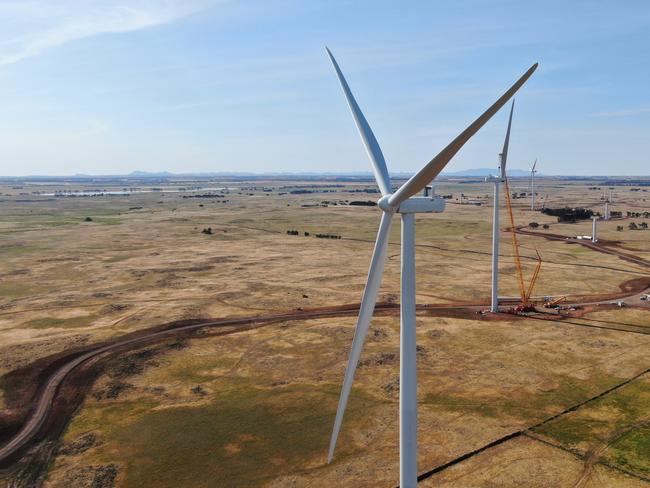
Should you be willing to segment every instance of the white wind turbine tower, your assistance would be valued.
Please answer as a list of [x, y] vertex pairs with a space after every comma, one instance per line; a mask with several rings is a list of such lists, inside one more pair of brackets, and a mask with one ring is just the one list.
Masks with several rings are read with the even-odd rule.
[[610, 218], [610, 209], [609, 207], [612, 202], [612, 191], [610, 187], [608, 197], [606, 198], [605, 205], [605, 211], [604, 220], [609, 220]]
[[536, 168], [537, 160], [536, 158], [531, 168], [531, 210], [535, 210], [535, 175], [537, 171]]
[[507, 130], [502, 151], [499, 155], [500, 165], [499, 163], [500, 176], [491, 175], [486, 178], [486, 182], [492, 182], [494, 186], [493, 230], [492, 239], [492, 279], [491, 302], [490, 311], [494, 313], [498, 312], [498, 281], [499, 239], [499, 207], [500, 199], [499, 194], [500, 184], [506, 179], [506, 166], [514, 104], [514, 98], [513, 100], [509, 116]]
[[428, 163], [393, 193], [388, 170], [379, 145], [369, 125], [356, 102], [342, 73], [331, 52], [326, 50], [333, 65], [372, 165], [375, 177], [382, 196], [377, 203], [382, 214], [365, 287], [363, 294], [348, 363], [345, 374], [329, 448], [328, 463], [332, 460], [357, 365], [369, 327], [381, 282], [387, 251], [391, 221], [396, 212], [401, 215], [401, 293], [400, 316], [400, 396], [399, 402], [400, 448], [400, 487], [413, 488], [417, 482], [417, 409], [415, 304], [415, 272], [414, 251], [415, 213], [440, 212], [444, 207], [444, 200], [439, 198], [413, 197], [439, 174], [446, 165], [461, 148], [514, 94], [527, 80], [537, 68], [536, 63], [504, 93], [501, 97]]

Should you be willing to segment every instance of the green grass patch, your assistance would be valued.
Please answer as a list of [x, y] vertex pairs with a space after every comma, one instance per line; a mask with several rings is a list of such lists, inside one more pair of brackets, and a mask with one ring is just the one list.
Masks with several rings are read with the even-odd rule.
[[466, 398], [458, 396], [446, 395], [434, 393], [429, 393], [424, 398], [423, 403], [438, 406], [444, 409], [450, 410], [476, 413], [491, 417], [497, 417], [499, 409], [503, 405], [495, 405], [494, 399]]
[[[29, 246], [21, 244], [2, 244], [0, 247], [0, 256], [5, 257], [3, 258], [21, 256], [37, 250], [37, 248], [33, 246]], [[10, 234], [16, 232], [15, 230], [10, 230], [6, 232]]]
[[133, 256], [127, 255], [115, 255], [103, 260], [104, 263], [114, 263], [124, 261], [129, 259]]
[[569, 418], [559, 422], [552, 422], [540, 427], [537, 432], [551, 438], [568, 447], [570, 446], [574, 447], [584, 442], [598, 438], [594, 434], [595, 431], [604, 429], [606, 430], [608, 426], [608, 422], [601, 420], [585, 418]]
[[179, 362], [175, 362], [171, 365], [165, 368], [164, 374], [167, 378], [185, 383], [189, 385], [193, 384], [197, 384], [214, 380], [216, 376], [210, 371], [215, 368], [232, 368], [237, 362], [236, 358], [229, 359], [219, 358], [209, 358], [201, 357], [200, 361], [188, 363], [187, 361]]
[[14, 298], [34, 295], [41, 291], [41, 287], [35, 286], [27, 280], [22, 281], [12, 280], [0, 281], [0, 297], [9, 297]]
[[31, 320], [22, 324], [21, 328], [36, 329], [59, 328], [74, 328], [91, 325], [92, 323], [97, 317], [96, 315], [86, 315], [70, 318], [43, 318]]
[[635, 472], [640, 472], [646, 475], [650, 475], [650, 427], [645, 427], [633, 430], [610, 445], [606, 457], [610, 461]]
[[565, 408], [579, 403], [619, 382], [620, 378], [607, 375], [603, 375], [587, 380], [581, 380], [570, 377], [561, 378], [557, 387], [547, 391], [543, 391], [530, 395], [530, 401], [529, 405], [531, 408], [549, 412], [549, 408], [554, 407], [561, 407]]
[[490, 417], [494, 418], [504, 415], [509, 415], [515, 418], [524, 419], [531, 421], [540, 420], [567, 407], [581, 402], [598, 392], [611, 386], [617, 379], [608, 376], [604, 376], [587, 381], [570, 378], [560, 378], [557, 387], [547, 391], [529, 392], [521, 392], [508, 397], [494, 396], [481, 396], [467, 397], [430, 393], [425, 396], [424, 403], [439, 406], [443, 408], [481, 414]]
[[[272, 478], [295, 471], [299, 467], [324, 462], [338, 397], [338, 388], [331, 386], [293, 385], [271, 389], [264, 389], [240, 384], [229, 391], [217, 394], [209, 404], [168, 408], [156, 410], [142, 403], [119, 405], [90, 405], [72, 423], [66, 439], [90, 430], [101, 430], [103, 442], [93, 453], [93, 462], [117, 462], [124, 466], [124, 487], [232, 486], [245, 487], [260, 486]], [[355, 391], [346, 414], [347, 432], [357, 419], [366, 419], [376, 402]], [[344, 431], [339, 454], [349, 455], [356, 450]]]
[[[540, 427], [536, 431], [568, 447], [586, 447], [612, 442], [602, 455], [604, 459], [627, 469], [646, 474], [650, 473], [650, 429], [647, 424], [648, 418], [648, 406], [650, 402], [650, 382], [641, 380], [629, 384], [586, 406]], [[624, 433], [617, 438], [618, 432]]]

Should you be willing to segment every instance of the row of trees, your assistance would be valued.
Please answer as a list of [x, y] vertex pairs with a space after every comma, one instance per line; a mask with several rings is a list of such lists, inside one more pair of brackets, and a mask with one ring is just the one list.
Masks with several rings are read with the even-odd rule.
[[[318, 238], [337, 239], [341, 239], [341, 235], [337, 234], [323, 233], [314, 234], [314, 236]], [[300, 235], [300, 231], [293, 229], [291, 229], [286, 231], [287, 235]], [[306, 231], [302, 234], [307, 237], [311, 234]]]
[[[518, 192], [514, 192], [511, 194], [511, 198], [513, 199], [524, 198], [530, 195], [529, 193], [524, 192], [516, 193]], [[538, 194], [536, 191], [535, 193], [536, 197]]]
[[565, 207], [563, 208], [550, 208], [548, 207], [541, 210], [544, 214], [558, 217], [558, 222], [575, 222], [578, 220], [586, 220], [591, 218], [594, 214], [592, 210], [578, 207], [576, 208]]
[[644, 218], [650, 218], [650, 212], [647, 211], [643, 212], [635, 212], [627, 211], [627, 217], [632, 217], [639, 218], [643, 217]]
[[376, 202], [372, 201], [365, 201], [353, 200], [355, 201], [350, 201], [349, 204], [351, 206], [376, 206], [377, 204]]

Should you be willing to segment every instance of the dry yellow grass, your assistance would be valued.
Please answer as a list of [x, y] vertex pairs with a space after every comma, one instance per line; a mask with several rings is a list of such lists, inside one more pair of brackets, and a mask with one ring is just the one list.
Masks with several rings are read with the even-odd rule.
[[[278, 195], [299, 182], [249, 182], [239, 186], [274, 186], [274, 192], [235, 189], [217, 199], [182, 198], [183, 194], [139, 194], [128, 197], [62, 198], [37, 204], [13, 202], [2, 207], [0, 262], [2, 373], [77, 344], [95, 342], [181, 318], [248, 316], [272, 311], [331, 306], [359, 302], [380, 212], [375, 207], [320, 206], [323, 201], [372, 200], [376, 195], [347, 192], [370, 185], [331, 186], [328, 193]], [[158, 486], [229, 486], [391, 486], [397, 482], [397, 434], [398, 317], [382, 317], [374, 320], [335, 463], [324, 465], [329, 433], [354, 326], [353, 317], [282, 323], [224, 337], [191, 339], [181, 349], [159, 352], [138, 375], [101, 376], [63, 438], [68, 443], [91, 431], [99, 441], [84, 452], [56, 456], [46, 486], [64, 486], [79, 467], [116, 464], [119, 486], [141, 486], [148, 480]], [[508, 433], [533, 424], [648, 367], [648, 336], [533, 320], [489, 321], [421, 316], [418, 322], [420, 427], [420, 468], [423, 472]], [[418, 303], [485, 302], [489, 297], [491, 206], [462, 205], [455, 200], [461, 192], [474, 198], [491, 194], [488, 184], [444, 183], [437, 192], [455, 194], [443, 214], [418, 217], [417, 237]], [[519, 439], [434, 476], [427, 483], [445, 486], [568, 486], [581, 475], [581, 462], [569, 454], [528, 439]], [[535, 295], [613, 293], [624, 280], [647, 276], [647, 269], [573, 244], [520, 235], [526, 275], [532, 274], [536, 247], [545, 259]], [[582, 203], [599, 209], [601, 193], [588, 190], [587, 185], [540, 179], [540, 194], [548, 193], [547, 206]], [[514, 200], [517, 222], [551, 223], [550, 233], [570, 235], [590, 234], [590, 223], [557, 224], [553, 218], [526, 209], [527, 200]], [[399, 224], [394, 226], [380, 299], [399, 299]], [[644, 231], [617, 231], [615, 221], [602, 223], [600, 237], [621, 240], [637, 255], [648, 257], [650, 250]], [[502, 233], [502, 295], [515, 296], [517, 291], [508, 233]], [[648, 311], [616, 310], [586, 316], [594, 319], [639, 323], [648, 322]], [[595, 470], [608, 486], [639, 486], [612, 469], [598, 464]], [[642, 193], [620, 204], [621, 209], [643, 207]], [[341, 233], [343, 240], [316, 239], [314, 233]], [[125, 384], [114, 399], [104, 395], [116, 383]], [[300, 236], [286, 235], [288, 229], [300, 230]], [[200, 231], [211, 226], [212, 236]]]

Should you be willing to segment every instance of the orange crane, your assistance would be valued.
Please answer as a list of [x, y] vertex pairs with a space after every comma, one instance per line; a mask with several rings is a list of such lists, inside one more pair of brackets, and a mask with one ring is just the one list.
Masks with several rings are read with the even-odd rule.
[[507, 177], [504, 179], [506, 192], [506, 200], [510, 223], [510, 228], [516, 268], [521, 300], [521, 304], [515, 308], [515, 312], [527, 311], [531, 311], [530, 299], [541, 268], [542, 260], [538, 251], [536, 250], [538, 261], [527, 289], [525, 286], [520, 254], [511, 202], [510, 192]]

